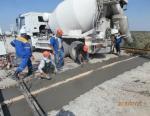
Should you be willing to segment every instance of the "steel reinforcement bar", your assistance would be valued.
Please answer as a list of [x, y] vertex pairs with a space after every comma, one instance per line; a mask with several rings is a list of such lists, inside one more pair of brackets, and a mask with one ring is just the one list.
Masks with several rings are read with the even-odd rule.
[[18, 86], [20, 91], [21, 91], [25, 98], [29, 106], [33, 112], [34, 116], [46, 116], [46, 115], [43, 110], [40, 106], [36, 100], [30, 92], [30, 91], [27, 86], [25, 82], [22, 80], [21, 80], [16, 81], [18, 82]]

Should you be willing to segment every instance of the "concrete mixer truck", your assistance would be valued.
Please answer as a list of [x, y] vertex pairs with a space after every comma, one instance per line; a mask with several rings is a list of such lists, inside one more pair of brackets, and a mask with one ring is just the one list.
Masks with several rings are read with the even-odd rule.
[[[69, 55], [74, 59], [76, 59], [76, 49], [75, 49], [78, 44], [84, 43], [89, 47], [88, 52], [91, 54], [98, 53], [96, 52], [102, 53], [106, 53], [110, 51], [111, 45], [111, 37], [110, 39], [111, 34], [113, 34], [117, 33], [117, 32], [113, 30], [117, 30], [121, 33], [125, 35], [126, 35], [126, 41], [131, 43], [132, 39], [130, 37], [130, 33], [128, 29], [128, 20], [124, 13], [124, 8], [125, 10], [127, 3], [128, 5], [128, 0], [63, 0], [56, 8], [53, 12], [49, 13], [44, 13], [43, 18], [50, 28], [51, 31], [55, 33], [56, 29], [60, 28], [62, 29], [64, 33], [62, 39], [63, 37], [63, 42], [65, 53], [65, 55]], [[47, 42], [43, 39], [41, 39], [37, 41], [36, 42], [37, 49], [40, 46], [47, 46], [49, 42], [49, 39]]]

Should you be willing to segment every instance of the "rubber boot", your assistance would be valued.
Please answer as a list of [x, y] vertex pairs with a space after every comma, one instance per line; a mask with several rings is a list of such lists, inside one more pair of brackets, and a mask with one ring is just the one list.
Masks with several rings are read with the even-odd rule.
[[27, 77], [33, 74], [33, 69], [31, 68], [28, 70]]

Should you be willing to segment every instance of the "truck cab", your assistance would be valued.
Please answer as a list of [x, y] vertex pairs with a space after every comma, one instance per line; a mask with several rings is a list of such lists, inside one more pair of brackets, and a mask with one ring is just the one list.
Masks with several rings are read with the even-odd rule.
[[47, 24], [46, 20], [45, 22], [43, 18], [44, 13], [34, 12], [27, 12], [29, 13], [25, 13], [20, 15], [19, 16], [16, 20], [16, 24], [18, 35], [19, 33], [19, 31], [24, 28], [26, 30], [27, 34], [31, 36], [31, 41], [33, 49], [34, 48], [41, 48], [38, 45], [39, 41], [42, 40], [40, 41], [44, 40], [43, 41], [47, 39], [48, 39], [47, 36], [48, 33], [50, 33], [50, 29], [48, 29]]
[[43, 19], [43, 13], [33, 12], [28, 12], [30, 13], [21, 14], [16, 20], [16, 24], [18, 31], [22, 28], [26, 28], [27, 32], [32, 36], [37, 35], [41, 33], [44, 33], [44, 31], [46, 27], [46, 23]]

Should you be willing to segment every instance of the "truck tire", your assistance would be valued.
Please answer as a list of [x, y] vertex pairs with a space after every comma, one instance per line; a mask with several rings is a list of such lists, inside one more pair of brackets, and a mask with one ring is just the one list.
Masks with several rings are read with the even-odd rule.
[[74, 41], [76, 42], [72, 42], [70, 47], [69, 50], [70, 57], [75, 61], [77, 57], [76, 51], [75, 47], [76, 48], [78, 44], [82, 44], [82, 42], [78, 41]]
[[67, 56], [69, 56], [69, 45], [65, 42], [63, 41], [64, 54], [65, 58]]

